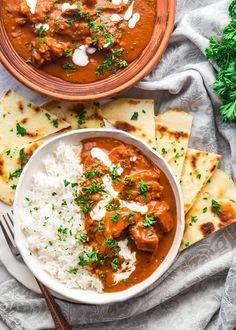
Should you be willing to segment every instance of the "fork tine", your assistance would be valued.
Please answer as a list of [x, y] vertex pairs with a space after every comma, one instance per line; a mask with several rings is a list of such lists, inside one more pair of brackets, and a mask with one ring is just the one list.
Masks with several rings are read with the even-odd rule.
[[[14, 229], [14, 224], [13, 219], [9, 214], [8, 212], [7, 215], [7, 216], [10, 222], [13, 233], [13, 238], [14, 236], [14, 230], [13, 227]], [[11, 211], [12, 213], [12, 217], [13, 215], [13, 211]]]
[[2, 226], [2, 228], [5, 232], [7, 236], [11, 242], [14, 247], [16, 248], [16, 245], [14, 241], [14, 237], [13, 230], [9, 224], [8, 223], [5, 216], [3, 215], [2, 214], [2, 219], [1, 219], [2, 221], [0, 222]]

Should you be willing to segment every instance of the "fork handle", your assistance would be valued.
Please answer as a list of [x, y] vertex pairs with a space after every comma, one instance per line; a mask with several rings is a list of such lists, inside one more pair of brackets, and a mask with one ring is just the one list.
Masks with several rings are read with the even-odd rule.
[[55, 329], [58, 330], [72, 330], [72, 328], [64, 317], [60, 308], [56, 302], [54, 298], [47, 289], [41, 282], [36, 279], [37, 282], [44, 297], [48, 307], [51, 313], [51, 315], [55, 324]]

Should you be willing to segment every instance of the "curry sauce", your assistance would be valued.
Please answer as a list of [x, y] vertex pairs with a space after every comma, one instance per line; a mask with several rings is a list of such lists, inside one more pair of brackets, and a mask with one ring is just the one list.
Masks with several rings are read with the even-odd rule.
[[[165, 258], [173, 243], [177, 222], [175, 198], [171, 187], [164, 173], [155, 165], [151, 162], [135, 147], [114, 139], [94, 138], [82, 141], [81, 161], [83, 165], [85, 179], [82, 183], [76, 200], [85, 216], [85, 230], [88, 244], [92, 249], [90, 256], [92, 272], [103, 282], [105, 292], [111, 292], [124, 290], [144, 280], [152, 274]], [[129, 260], [133, 260], [132, 264], [126, 259], [127, 254]], [[84, 260], [80, 259], [80, 265], [83, 265]]]
[[46, 73], [70, 82], [79, 83], [91, 83], [105, 78], [126, 67], [139, 56], [146, 46], [151, 38], [156, 16], [156, 0], [86, 0], [65, 2], [60, 0], [3, 0], [3, 16], [6, 29], [11, 42], [18, 53], [29, 64], [35, 66]]

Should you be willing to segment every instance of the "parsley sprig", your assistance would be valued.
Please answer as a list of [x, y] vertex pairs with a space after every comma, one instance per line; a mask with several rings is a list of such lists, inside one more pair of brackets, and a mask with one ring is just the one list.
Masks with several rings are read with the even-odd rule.
[[224, 122], [232, 123], [236, 123], [236, 0], [233, 0], [229, 8], [229, 14], [231, 18], [229, 25], [224, 28], [223, 32], [223, 36], [222, 40], [218, 40], [215, 36], [211, 37], [210, 41], [209, 46], [206, 50], [206, 54], [207, 58], [212, 60], [216, 62], [220, 69], [217, 75], [217, 79], [214, 83], [213, 87], [216, 93], [219, 95], [223, 102], [219, 109], [222, 116]]

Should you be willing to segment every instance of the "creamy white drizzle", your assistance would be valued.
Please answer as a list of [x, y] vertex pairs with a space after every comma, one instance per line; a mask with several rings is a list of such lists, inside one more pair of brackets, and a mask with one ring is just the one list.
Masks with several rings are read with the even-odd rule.
[[132, 17], [133, 13], [133, 8], [135, 0], [134, 2], [133, 0], [126, 12], [124, 16], [124, 19], [128, 21]]
[[116, 171], [119, 176], [123, 173], [124, 170], [123, 169], [120, 165], [119, 163], [116, 167]]
[[128, 202], [121, 200], [120, 203], [121, 203], [121, 207], [125, 207], [132, 211], [137, 212], [142, 214], [146, 214], [148, 212], [148, 208], [147, 206], [137, 202]]
[[77, 9], [77, 8], [76, 4], [72, 4], [72, 5], [69, 3], [63, 3], [62, 6], [62, 12], [66, 11], [67, 10], [73, 9]]
[[110, 197], [108, 195], [104, 195], [104, 199], [99, 201], [95, 207], [94, 207], [90, 213], [92, 220], [98, 221], [102, 220], [106, 213], [106, 207], [108, 204], [110, 200]]
[[131, 158], [130, 156], [130, 160], [131, 162], [135, 162], [137, 159], [137, 157], [136, 156], [132, 156]]
[[97, 158], [99, 160], [106, 166], [110, 168], [113, 168], [113, 165], [109, 157], [102, 149], [98, 148], [97, 149], [96, 147], [91, 149], [91, 155], [93, 158]]
[[122, 1], [123, 0], [112, 0], [112, 4], [115, 5], [120, 5]]
[[131, 274], [135, 269], [136, 256], [136, 252], [131, 252], [129, 248], [128, 247], [128, 240], [118, 241], [118, 245], [120, 248], [119, 255], [123, 257], [124, 258], [124, 262], [121, 264], [121, 268], [118, 272], [114, 274], [114, 279], [115, 283], [116, 283], [122, 280], [129, 278]]
[[120, 15], [116, 14], [112, 14], [110, 17], [110, 20], [114, 22], [117, 22], [123, 20], [123, 19]]
[[112, 185], [112, 180], [110, 176], [109, 175], [105, 175], [102, 180], [105, 187], [106, 192], [112, 196], [112, 198], [117, 198], [118, 194], [118, 192], [114, 190], [114, 189]]
[[87, 53], [90, 54], [94, 54], [95, 53], [97, 49], [93, 47], [88, 47], [87, 49]]
[[86, 52], [87, 47], [86, 45], [82, 45], [76, 49], [75, 50], [73, 54], [72, 60], [74, 64], [78, 65], [78, 66], [82, 67], [86, 66], [89, 62], [89, 60], [88, 56]]
[[49, 30], [50, 26], [48, 24], [36, 23], [35, 26], [35, 28], [40, 29], [42, 26], [45, 31]]
[[30, 8], [30, 12], [33, 14], [35, 14], [37, 2], [37, 0], [26, 0], [26, 2], [29, 8]]
[[128, 26], [131, 30], [132, 29], [136, 26], [137, 23], [140, 19], [140, 14], [138, 13], [134, 13], [130, 20], [129, 19]]

